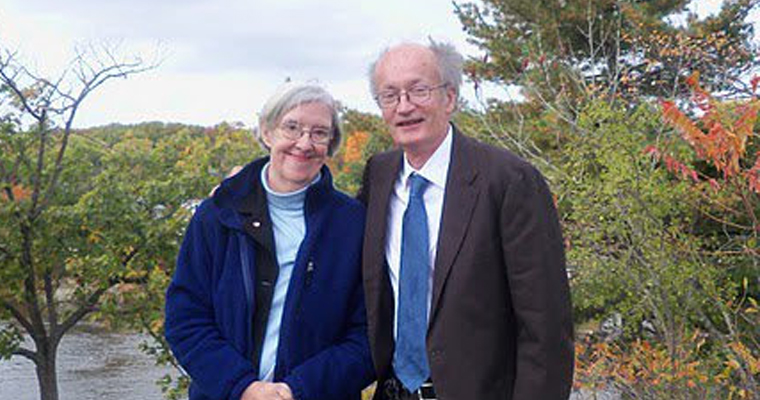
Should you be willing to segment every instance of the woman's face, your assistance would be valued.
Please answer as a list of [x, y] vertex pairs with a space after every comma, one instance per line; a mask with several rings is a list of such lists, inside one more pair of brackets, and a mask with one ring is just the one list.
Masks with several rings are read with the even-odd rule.
[[[312, 133], [326, 130], [332, 132], [332, 111], [327, 105], [315, 102], [299, 105], [284, 114], [276, 126], [272, 129], [262, 131], [262, 137], [265, 143], [270, 149], [271, 162], [267, 176], [269, 186], [275, 191], [284, 193], [293, 191], [303, 188], [314, 179], [325, 162], [327, 157], [329, 143], [320, 144], [312, 142], [312, 137], [318, 137]], [[297, 139], [288, 138], [286, 127], [290, 127], [291, 137], [295, 126], [299, 128], [302, 135]]]

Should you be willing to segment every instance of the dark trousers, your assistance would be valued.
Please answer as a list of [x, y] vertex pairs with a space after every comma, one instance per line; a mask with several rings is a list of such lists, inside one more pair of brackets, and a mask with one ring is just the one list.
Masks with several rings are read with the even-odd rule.
[[382, 386], [377, 388], [377, 390], [383, 390], [383, 398], [386, 400], [406, 400], [435, 399], [436, 397], [434, 390], [430, 381], [426, 382], [419, 390], [411, 394], [395, 376], [392, 376], [386, 380]]

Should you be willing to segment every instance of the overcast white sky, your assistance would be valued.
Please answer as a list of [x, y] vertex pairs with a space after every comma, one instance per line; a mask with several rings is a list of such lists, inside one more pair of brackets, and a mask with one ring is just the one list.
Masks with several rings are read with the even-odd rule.
[[[319, 81], [330, 90], [339, 101], [354, 109], [375, 112], [376, 108], [370, 96], [366, 78], [366, 67], [384, 47], [402, 40], [423, 40], [428, 36], [451, 42], [467, 55], [477, 55], [477, 50], [467, 43], [451, 2], [446, 0], [323, 0], [317, 1], [297, 0], [0, 0], [0, 44], [17, 51], [22, 59], [42, 74], [54, 77], [72, 57], [75, 45], [91, 42], [121, 43], [122, 54], [139, 52], [147, 57], [159, 50], [164, 62], [156, 69], [127, 79], [109, 82], [92, 95], [81, 109], [76, 125], [82, 127], [118, 122], [127, 123], [158, 121], [211, 125], [224, 121], [239, 121], [251, 126], [256, 123], [256, 113], [267, 97], [286, 79]], [[697, 11], [706, 12], [717, 9], [722, 0], [700, 0]], [[486, 95], [507, 96], [502, 88], [491, 88]], [[475, 99], [469, 84], [464, 91], [465, 98]]]

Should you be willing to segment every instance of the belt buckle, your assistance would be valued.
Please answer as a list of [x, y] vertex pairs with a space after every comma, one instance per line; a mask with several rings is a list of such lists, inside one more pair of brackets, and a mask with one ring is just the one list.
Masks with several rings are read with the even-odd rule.
[[422, 383], [422, 385], [415, 392], [421, 400], [436, 400], [437, 397], [434, 390], [432, 382], [428, 381]]

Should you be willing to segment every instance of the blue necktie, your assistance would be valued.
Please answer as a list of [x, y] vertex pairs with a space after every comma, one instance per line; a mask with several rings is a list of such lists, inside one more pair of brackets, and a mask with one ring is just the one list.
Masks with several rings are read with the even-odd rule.
[[411, 186], [409, 201], [403, 219], [400, 267], [397, 326], [397, 336], [393, 364], [396, 376], [409, 391], [417, 390], [430, 374], [426, 351], [428, 282], [430, 271], [428, 225], [424, 202], [422, 196], [429, 182], [417, 174], [413, 174], [409, 177]]

